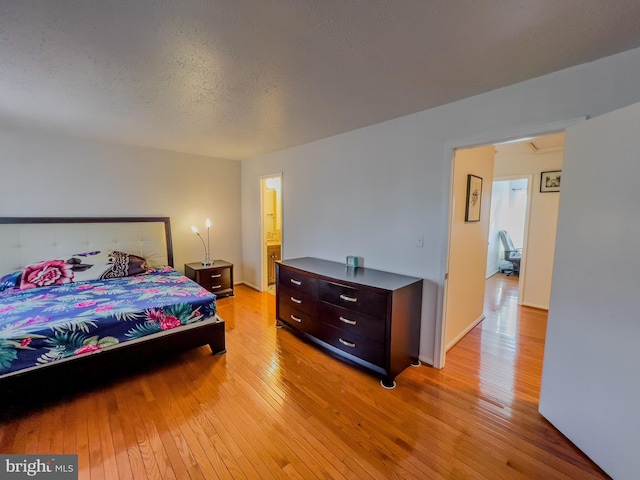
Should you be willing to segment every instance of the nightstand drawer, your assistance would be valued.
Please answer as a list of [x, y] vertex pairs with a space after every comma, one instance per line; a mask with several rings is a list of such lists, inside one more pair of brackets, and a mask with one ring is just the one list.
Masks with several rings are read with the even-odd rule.
[[348, 286], [324, 281], [318, 282], [318, 291], [320, 300], [355, 311], [379, 318], [386, 318], [387, 314], [388, 299], [388, 295], [370, 290], [353, 288]]
[[320, 302], [319, 309], [319, 317], [322, 322], [330, 324], [347, 332], [351, 332], [361, 337], [382, 343], [385, 341], [386, 323], [385, 319], [368, 315], [324, 302]]
[[230, 269], [211, 269], [200, 271], [198, 273], [198, 278], [197, 282], [204, 288], [214, 293], [218, 290], [222, 290], [231, 288], [231, 282]]

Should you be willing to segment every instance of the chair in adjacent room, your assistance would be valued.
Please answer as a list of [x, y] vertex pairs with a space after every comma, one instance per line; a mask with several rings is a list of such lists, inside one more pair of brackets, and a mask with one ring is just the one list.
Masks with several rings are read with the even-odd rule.
[[[500, 272], [506, 272], [507, 276], [515, 274], [519, 274], [521, 258], [522, 256], [522, 249], [517, 248], [516, 249], [508, 232], [504, 230], [499, 230], [499, 237], [502, 243], [504, 250], [503, 262], [501, 262]], [[503, 269], [503, 265], [508, 265], [509, 267]]]

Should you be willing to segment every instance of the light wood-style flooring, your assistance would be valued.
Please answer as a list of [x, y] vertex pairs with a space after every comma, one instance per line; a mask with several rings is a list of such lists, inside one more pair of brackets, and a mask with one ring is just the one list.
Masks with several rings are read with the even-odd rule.
[[336, 360], [295, 338], [289, 331], [275, 329], [275, 296], [238, 285], [235, 298], [219, 299], [219, 313], [227, 322], [227, 354], [215, 357], [206, 346], [180, 354], [133, 375], [124, 376], [99, 389], [78, 392], [61, 401], [54, 400], [23, 414], [0, 420], [0, 453], [79, 453], [79, 479], [214, 479], [218, 478], [347, 479], [602, 479], [607, 477], [537, 412], [546, 320], [546, 311], [518, 307], [514, 291], [516, 279], [497, 275], [488, 280], [486, 318], [448, 353], [446, 367], [440, 371], [427, 366], [406, 369], [398, 378], [396, 390], [381, 389], [377, 379]]

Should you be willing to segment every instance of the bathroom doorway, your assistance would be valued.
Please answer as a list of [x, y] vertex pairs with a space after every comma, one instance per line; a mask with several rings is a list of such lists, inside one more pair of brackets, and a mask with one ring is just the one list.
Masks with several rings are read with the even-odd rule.
[[262, 290], [275, 294], [275, 263], [282, 258], [282, 174], [275, 174], [267, 176], [261, 178], [261, 198], [262, 212], [261, 216], [262, 246]]

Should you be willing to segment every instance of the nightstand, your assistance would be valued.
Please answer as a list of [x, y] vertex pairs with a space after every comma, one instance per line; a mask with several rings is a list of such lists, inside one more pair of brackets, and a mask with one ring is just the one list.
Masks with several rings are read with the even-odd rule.
[[189, 263], [184, 265], [185, 271], [185, 275], [199, 284], [204, 288], [213, 293], [218, 297], [234, 295], [233, 269], [233, 264], [222, 260], [214, 260], [210, 266], [203, 266], [201, 262]]

